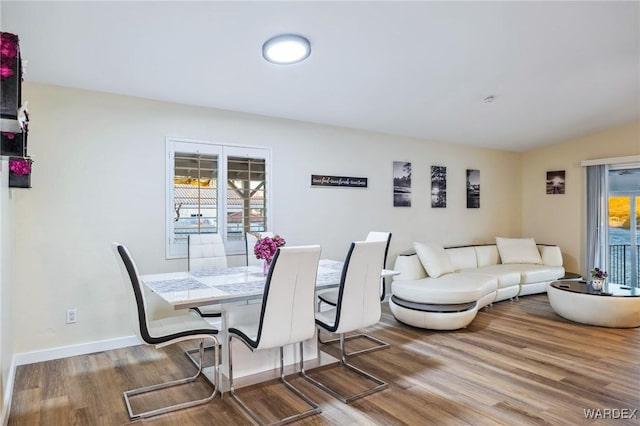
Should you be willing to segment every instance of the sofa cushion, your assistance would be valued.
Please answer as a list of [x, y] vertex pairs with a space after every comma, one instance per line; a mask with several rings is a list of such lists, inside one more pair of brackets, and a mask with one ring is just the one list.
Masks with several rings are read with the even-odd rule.
[[473, 247], [459, 247], [457, 248], [450, 248], [445, 250], [449, 257], [455, 271], [471, 268], [477, 268], [476, 254]]
[[476, 253], [477, 263], [478, 268], [479, 267], [499, 264], [500, 260], [499, 253], [496, 245], [484, 245], [482, 246], [473, 246]]
[[449, 274], [438, 278], [427, 278], [419, 280], [405, 281], [393, 281], [392, 286], [392, 294], [398, 298], [418, 303], [447, 304], [467, 303], [477, 301], [483, 297], [497, 290], [497, 279], [488, 276], [467, 274]]
[[521, 276], [521, 284], [538, 283], [548, 281], [554, 281], [564, 276], [565, 271], [563, 267], [557, 266], [522, 264], [524, 265], [518, 265]]
[[396, 258], [393, 269], [400, 273], [392, 278], [395, 280], [414, 280], [426, 278], [427, 274], [420, 260], [415, 252], [410, 253], [400, 253]]
[[436, 244], [428, 243], [422, 243], [414, 242], [414, 248], [424, 268], [430, 277], [437, 278], [442, 275], [454, 272], [454, 269], [449, 257], [443, 247]]
[[496, 237], [496, 244], [503, 264], [542, 264], [542, 259], [539, 251], [533, 238], [506, 238]]
[[563, 260], [561, 251], [558, 246], [546, 246], [540, 245], [542, 246], [538, 246], [542, 259], [544, 265], [555, 266], [563, 266]]
[[487, 275], [497, 279], [497, 287], [500, 289], [519, 285], [521, 281], [521, 276], [520, 271], [510, 267], [513, 265], [491, 265], [478, 268], [467, 269], [458, 271], [465, 274], [474, 274]]

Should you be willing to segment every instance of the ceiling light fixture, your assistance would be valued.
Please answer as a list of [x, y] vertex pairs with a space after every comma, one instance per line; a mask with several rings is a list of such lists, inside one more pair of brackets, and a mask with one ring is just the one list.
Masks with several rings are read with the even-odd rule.
[[491, 103], [496, 100], [496, 96], [494, 95], [490, 95], [486, 97], [483, 100], [484, 103]]
[[268, 40], [263, 44], [262, 51], [264, 59], [275, 64], [291, 64], [300, 62], [306, 59], [310, 55], [311, 51], [310, 43], [306, 38], [299, 35], [289, 34], [285, 34], [276, 36]]

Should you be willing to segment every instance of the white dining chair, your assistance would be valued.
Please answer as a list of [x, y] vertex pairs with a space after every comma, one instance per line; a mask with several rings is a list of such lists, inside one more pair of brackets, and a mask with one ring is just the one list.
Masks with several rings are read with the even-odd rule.
[[346, 333], [376, 324], [380, 320], [381, 312], [381, 307], [379, 295], [380, 279], [386, 245], [385, 241], [369, 242], [352, 242], [343, 267], [336, 306], [326, 311], [316, 313], [316, 323], [319, 329], [334, 333], [339, 334], [340, 350], [340, 365], [372, 381], [375, 385], [363, 391], [350, 396], [346, 396], [329, 386], [311, 377], [302, 369], [302, 375], [312, 383], [346, 403], [385, 389], [388, 385], [383, 381], [369, 373], [350, 364], [347, 360], [344, 345]]
[[[303, 341], [314, 338], [315, 332], [314, 305], [314, 293], [321, 248], [317, 245], [313, 246], [287, 247], [280, 247], [274, 256], [267, 276], [259, 315], [251, 316], [244, 315], [239, 324], [232, 324], [228, 330], [228, 360], [230, 393], [233, 398], [252, 419], [260, 424], [264, 424], [263, 420], [237, 395], [234, 388], [232, 350], [232, 340], [237, 339], [253, 352], [273, 348], [280, 348], [280, 381], [295, 395], [311, 408], [281, 419], [272, 424], [281, 424], [291, 422], [313, 414], [320, 413], [321, 409], [316, 403], [285, 379], [284, 370], [284, 346], [299, 343], [300, 351], [300, 368], [302, 372], [304, 358]], [[228, 316], [233, 317], [233, 311]]]
[[[192, 234], [188, 235], [188, 268], [189, 272], [194, 272], [219, 268], [227, 268], [228, 264], [223, 240], [219, 234]], [[211, 306], [203, 306], [189, 308], [204, 318], [213, 318], [221, 316], [221, 311], [219, 306], [213, 305]]]
[[[188, 271], [193, 272], [221, 268], [227, 268], [228, 264], [223, 239], [219, 234], [208, 233], [188, 234]], [[190, 310], [203, 318], [211, 320], [213, 318], [219, 319], [222, 314], [221, 309], [219, 305], [202, 305], [204, 306], [191, 307]], [[200, 352], [197, 348], [185, 350], [185, 354], [190, 358], [193, 363], [197, 365], [196, 355]], [[211, 350], [211, 345], [204, 348], [207, 352]]]
[[[137, 268], [129, 252], [125, 246], [119, 243], [113, 243], [113, 248], [119, 260], [124, 279], [128, 279], [132, 286], [137, 308], [138, 328], [139, 337], [147, 344], [154, 345], [158, 348], [188, 340], [199, 340], [199, 358], [198, 369], [195, 375], [185, 378], [152, 385], [126, 391], [123, 394], [129, 415], [132, 420], [154, 416], [206, 403], [212, 400], [219, 389], [218, 370], [218, 341], [216, 337], [219, 331], [203, 319], [191, 312], [176, 316], [171, 316], [153, 320], [149, 319], [145, 295], [139, 276]], [[204, 351], [204, 339], [212, 340], [215, 351], [213, 392], [205, 398], [180, 403], [142, 412], [134, 412], [131, 403], [131, 398], [138, 395], [145, 394], [195, 381], [203, 373]]]
[[[347, 356], [351, 356], [382, 349], [388, 348], [391, 346], [386, 342], [368, 334], [360, 333], [354, 335], [344, 336], [344, 340], [350, 340], [358, 338], [364, 338], [376, 344], [372, 347], [346, 353]], [[335, 307], [339, 296], [339, 287], [318, 292], [318, 311], [320, 311], [322, 303]], [[383, 268], [386, 267], [387, 256], [392, 236], [392, 232], [381, 232], [373, 231], [368, 233], [365, 241], [381, 241], [386, 242], [383, 263]], [[384, 278], [380, 278], [380, 302], [383, 302], [386, 296], [385, 283]], [[332, 339], [322, 340], [319, 332], [318, 334], [319, 341], [324, 344], [338, 341], [340, 338]]]
[[206, 233], [200, 234], [188, 234], [188, 271], [199, 271], [217, 268], [227, 268], [227, 258], [223, 240], [220, 234]]
[[268, 232], [264, 231], [266, 232], [254, 233], [249, 232], [245, 233], [246, 255], [246, 266], [263, 266], [264, 261], [261, 259], [257, 259], [254, 253], [254, 248], [256, 243], [258, 239], [258, 234], [261, 238], [268, 237], [273, 238], [275, 234], [272, 232]]

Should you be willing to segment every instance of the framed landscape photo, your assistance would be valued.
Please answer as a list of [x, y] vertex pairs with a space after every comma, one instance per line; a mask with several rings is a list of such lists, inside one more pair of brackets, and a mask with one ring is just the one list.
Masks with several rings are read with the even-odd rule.
[[546, 194], [565, 194], [565, 171], [564, 170], [560, 171], [548, 171], [546, 181]]
[[441, 166], [431, 166], [431, 208], [446, 208], [446, 193], [447, 189], [446, 172], [447, 167]]
[[393, 203], [394, 207], [411, 207], [411, 199], [412, 195], [411, 190], [411, 162], [397, 162], [393, 161], [393, 186], [394, 190], [393, 195]]
[[480, 171], [473, 169], [466, 169], [466, 194], [467, 208], [480, 208]]

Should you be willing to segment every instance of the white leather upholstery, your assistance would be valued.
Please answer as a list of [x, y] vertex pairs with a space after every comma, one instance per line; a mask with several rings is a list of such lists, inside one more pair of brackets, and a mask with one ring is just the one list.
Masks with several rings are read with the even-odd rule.
[[[386, 261], [388, 246], [390, 244], [391, 234], [392, 233], [386, 232], [371, 231], [368, 234], [365, 241], [382, 241], [387, 243], [387, 246], [385, 250], [385, 255], [383, 267], [384, 269], [386, 266]], [[318, 292], [318, 296], [320, 299], [322, 301], [333, 306], [337, 304], [339, 293], [339, 289], [331, 289]], [[383, 278], [381, 278], [381, 300], [384, 296], [384, 288], [385, 282]]]
[[241, 321], [229, 329], [229, 333], [241, 332], [254, 341], [256, 345], [253, 349], [262, 349], [279, 347], [310, 339], [315, 335], [314, 301], [317, 270], [321, 249], [317, 244], [313, 246], [285, 247], [280, 247], [273, 261], [271, 275], [268, 277], [259, 318], [252, 321]]
[[[227, 268], [227, 259], [223, 241], [219, 234], [190, 234], [188, 237], [188, 271], [199, 271], [216, 268]], [[198, 307], [199, 312], [205, 317], [220, 316], [221, 310], [220, 306], [216, 305]]]
[[473, 246], [476, 253], [477, 261], [477, 266], [480, 267], [493, 265], [500, 264], [500, 259], [498, 250], [496, 245], [484, 245], [482, 246]]
[[467, 311], [447, 313], [445, 314], [438, 312], [429, 312], [407, 309], [401, 307], [397, 305], [390, 298], [389, 303], [390, 309], [395, 318], [404, 323], [417, 327], [435, 330], [455, 330], [465, 327], [474, 319], [477, 314], [478, 309], [477, 305]]
[[244, 343], [253, 351], [274, 348], [279, 348], [280, 356], [280, 381], [285, 384], [287, 389], [300, 400], [305, 402], [310, 408], [268, 424], [278, 425], [294, 421], [321, 412], [320, 406], [285, 379], [284, 360], [284, 346], [298, 343], [300, 350], [300, 372], [304, 375], [304, 342], [314, 337], [316, 329], [314, 311], [316, 278], [321, 249], [319, 245], [295, 247], [279, 247], [273, 257], [265, 287], [260, 311], [254, 310], [252, 305], [233, 308], [227, 313], [231, 325], [228, 329], [228, 362], [229, 392], [232, 398], [238, 402], [243, 410], [258, 424], [266, 424], [235, 392], [233, 381], [233, 359], [232, 340], [236, 338]]
[[497, 280], [491, 276], [457, 273], [443, 276], [436, 279], [430, 278], [426, 278], [421, 280], [403, 281], [394, 280], [392, 284], [392, 292], [394, 296], [404, 300], [418, 303], [433, 304], [453, 304], [468, 303], [480, 300], [484, 296], [493, 294], [494, 299], [497, 286]]
[[336, 307], [337, 303], [339, 294], [339, 290], [337, 289], [327, 289], [329, 290], [325, 290], [318, 292], [318, 296], [322, 302], [329, 304]]
[[496, 237], [496, 243], [503, 264], [542, 264], [542, 259], [534, 239], [532, 238], [508, 238]]
[[[144, 342], [160, 347], [188, 340], [197, 340], [199, 344], [199, 351], [200, 356], [197, 362], [198, 371], [194, 376], [164, 382], [126, 391], [123, 394], [129, 415], [132, 420], [159, 415], [209, 402], [213, 399], [219, 388], [219, 379], [218, 362], [219, 358], [217, 334], [218, 330], [213, 327], [205, 320], [194, 313], [190, 312], [180, 315], [150, 320], [148, 315], [145, 293], [140, 280], [136, 264], [125, 246], [118, 243], [113, 243], [113, 248], [120, 261], [120, 268], [126, 281], [131, 283], [136, 302], [139, 334]], [[154, 392], [192, 382], [200, 377], [203, 373], [204, 355], [204, 339], [212, 339], [214, 351], [214, 375], [212, 393], [207, 397], [164, 406], [150, 410], [134, 412], [131, 398], [142, 394], [149, 395]]]
[[365, 240], [366, 241], [381, 241], [388, 242], [390, 234], [389, 232], [371, 231], [370, 231], [367, 236]]
[[427, 277], [426, 271], [423, 267], [416, 253], [405, 253], [397, 256], [394, 265], [393, 269], [400, 273], [392, 279], [396, 281], [419, 280]]
[[435, 278], [450, 273], [454, 272], [454, 268], [447, 253], [442, 246], [431, 243], [424, 243], [414, 242], [413, 246], [424, 268], [430, 277]]
[[544, 265], [555, 266], [563, 266], [563, 259], [561, 251], [558, 246], [549, 246], [537, 245], [540, 252], [542, 259]]
[[345, 278], [340, 287], [341, 296], [336, 307], [324, 312], [316, 312], [316, 319], [325, 325], [328, 330], [337, 333], [344, 333], [373, 325], [379, 321], [381, 313], [380, 298], [380, 275], [382, 271], [386, 242], [381, 241], [369, 242], [353, 242], [345, 263], [346, 273]]
[[188, 263], [189, 271], [197, 271], [215, 268], [227, 268], [227, 262], [226, 253], [222, 239], [219, 234], [190, 234], [188, 237]]
[[[147, 303], [144, 289], [139, 279], [139, 275], [137, 267], [127, 248], [120, 243], [114, 243], [113, 248], [118, 258], [123, 260], [119, 262], [124, 281], [130, 281], [133, 286], [137, 305], [139, 325], [139, 336], [144, 341], [151, 344], [158, 344], [160, 343], [152, 340], [175, 334], [186, 332], [193, 330], [211, 331], [215, 333], [217, 329], [195, 313], [189, 312], [180, 315], [167, 317], [154, 320], [149, 319]], [[128, 257], [130, 262], [131, 274], [127, 271], [123, 255]], [[122, 250], [122, 254], [117, 250]]]
[[508, 268], [507, 265], [492, 265], [478, 268], [466, 269], [460, 270], [461, 273], [487, 275], [497, 279], [498, 287], [500, 289], [513, 286], [519, 286], [521, 279], [520, 271], [515, 268]]
[[535, 265], [528, 264], [524, 265], [509, 265], [520, 271], [521, 277], [521, 284], [528, 284], [556, 280], [564, 276], [565, 271], [563, 267], [559, 266]]
[[471, 268], [478, 268], [475, 248], [473, 247], [462, 247], [458, 248], [454, 248], [446, 249], [446, 253], [447, 253], [455, 271]]
[[182, 315], [172, 316], [149, 321], [149, 331], [151, 335], [155, 337], [177, 333], [181, 333], [188, 330], [197, 329], [207, 329], [216, 330], [213, 326], [194, 312], [189, 312]]
[[[254, 251], [255, 244], [257, 243], [257, 236], [253, 233], [246, 233], [245, 235], [247, 263], [247, 266], [263, 266], [265, 260], [256, 258]], [[259, 235], [264, 238], [265, 237], [274, 238], [274, 232], [260, 232]]]
[[[392, 292], [395, 297], [410, 302], [426, 304], [453, 304], [477, 302], [477, 310], [491, 303], [523, 295], [541, 293], [546, 291], [547, 284], [564, 276], [561, 251], [557, 246], [536, 246], [533, 239], [526, 239], [523, 245], [531, 246], [538, 252], [537, 257], [544, 260], [545, 264], [519, 263], [503, 264], [496, 245], [486, 245], [444, 249], [456, 271], [436, 278], [427, 277], [427, 272], [416, 254], [405, 254], [397, 256], [394, 268], [401, 273], [393, 278]], [[456, 329], [462, 323], [472, 317], [470, 313], [432, 312], [423, 313], [418, 310], [412, 312], [406, 307], [395, 305], [391, 311], [400, 321], [419, 327], [427, 323], [439, 329]], [[534, 257], [526, 253], [523, 257], [535, 262]], [[517, 246], [522, 241], [514, 241]]]

